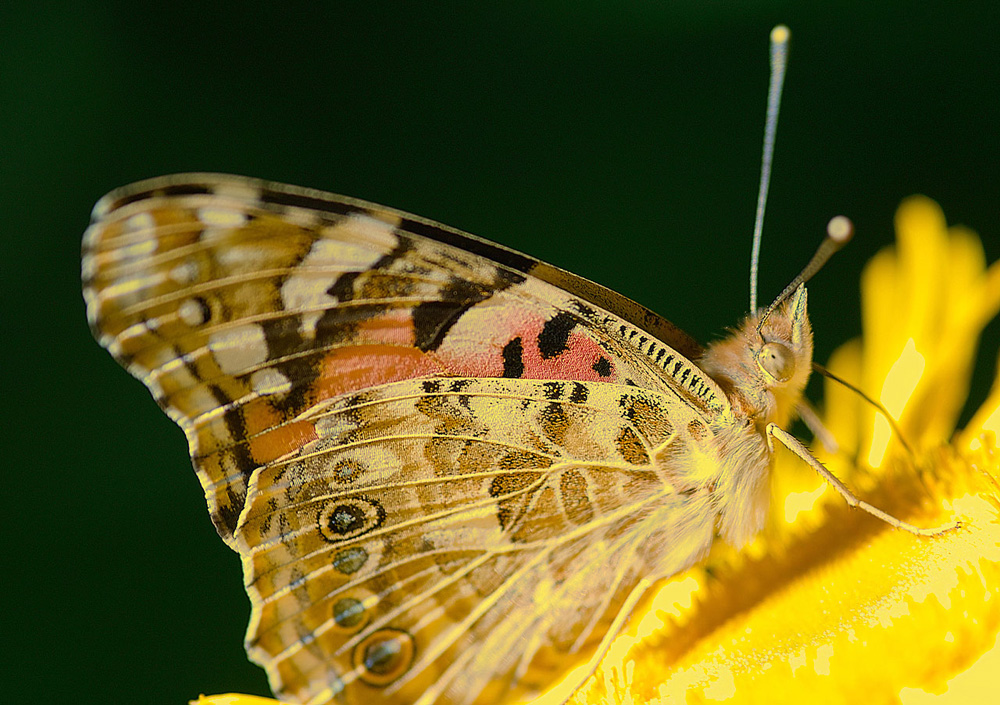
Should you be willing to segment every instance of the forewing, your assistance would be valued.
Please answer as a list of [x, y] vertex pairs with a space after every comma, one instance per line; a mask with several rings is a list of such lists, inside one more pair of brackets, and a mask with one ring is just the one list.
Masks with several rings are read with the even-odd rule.
[[315, 427], [304, 417], [316, 406], [359, 390], [406, 379], [453, 377], [519, 378], [626, 384], [670, 394], [674, 401], [702, 414], [724, 414], [728, 408], [723, 393], [688, 360], [699, 350], [690, 339], [658, 316], [607, 289], [500, 246], [403, 213], [328, 194], [236, 177], [184, 174], [140, 183], [113, 193], [99, 201], [84, 242], [83, 273], [89, 320], [99, 341], [150, 389], [165, 411], [184, 428], [216, 529], [231, 546], [253, 472], [317, 439]]
[[254, 610], [246, 644], [252, 658], [266, 667], [277, 694], [310, 703], [494, 703], [512, 691], [534, 691], [569, 666], [592, 658], [641, 580], [687, 567], [711, 542], [715, 521], [707, 491], [675, 486], [670, 458], [690, 450], [691, 428], [701, 424], [698, 414], [668, 395], [606, 383], [564, 383], [531, 379], [460, 379], [401, 381], [337, 398], [314, 409], [305, 421], [315, 429], [315, 439], [294, 453], [255, 471], [236, 537]]

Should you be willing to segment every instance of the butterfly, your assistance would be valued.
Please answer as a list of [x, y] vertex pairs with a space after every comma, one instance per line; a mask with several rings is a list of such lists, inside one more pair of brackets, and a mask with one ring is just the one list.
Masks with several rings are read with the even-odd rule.
[[790, 422], [810, 372], [813, 339], [802, 285], [764, 319], [754, 312], [728, 337], [704, 348], [667, 320], [607, 288], [494, 243], [418, 217], [345, 197], [235, 176], [187, 174], [142, 181], [100, 199], [83, 242], [83, 280], [89, 320], [97, 340], [150, 390], [165, 412], [183, 428], [217, 533], [240, 556], [253, 611], [245, 642], [250, 658], [265, 668], [277, 697], [303, 703], [472, 703], [539, 690], [572, 665], [597, 661], [641, 596], [656, 579], [675, 574], [702, 558], [717, 537], [738, 547], [760, 530], [768, 507], [769, 425]]

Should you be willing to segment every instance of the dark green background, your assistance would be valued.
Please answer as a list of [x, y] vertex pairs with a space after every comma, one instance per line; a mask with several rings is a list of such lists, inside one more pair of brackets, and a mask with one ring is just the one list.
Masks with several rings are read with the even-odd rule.
[[[505, 243], [608, 285], [659, 311], [703, 340], [736, 321], [747, 306], [747, 268], [767, 79], [767, 31], [780, 20], [792, 27], [793, 41], [763, 255], [762, 298], [774, 296], [810, 255], [827, 219], [840, 211], [856, 219], [859, 236], [810, 287], [819, 360], [859, 330], [857, 284], [861, 264], [892, 238], [892, 215], [902, 196], [921, 191], [940, 201], [950, 221], [965, 223], [981, 233], [991, 260], [1000, 257], [998, 116], [1000, 76], [995, 3], [895, 2], [649, 2], [446, 2], [375, 5], [369, 2], [257, 3], [4, 3], [0, 13], [0, 119], [3, 208], [3, 546], [3, 701], [36, 695], [51, 702], [180, 704], [202, 691], [267, 692], [262, 672], [244, 660], [241, 642], [248, 611], [237, 558], [214, 535], [179, 430], [89, 336], [79, 289], [79, 243], [92, 203], [107, 190], [136, 179], [189, 169], [235, 172], [336, 191], [411, 211]], [[977, 400], [985, 396], [999, 338], [995, 323], [979, 369]]]

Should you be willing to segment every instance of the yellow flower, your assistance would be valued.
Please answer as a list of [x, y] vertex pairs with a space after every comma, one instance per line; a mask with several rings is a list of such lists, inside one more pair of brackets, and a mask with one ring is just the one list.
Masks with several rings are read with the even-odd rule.
[[279, 701], [269, 698], [249, 695], [235, 694], [225, 694], [221, 695], [208, 696], [202, 695], [196, 700], [190, 701], [190, 705], [281, 705]]
[[771, 526], [742, 554], [719, 547], [706, 564], [670, 580], [632, 620], [594, 676], [574, 697], [572, 703], [846, 703], [995, 703], [1000, 657], [1000, 453], [996, 440], [1000, 425], [1000, 381], [964, 431], [953, 432], [965, 399], [980, 332], [1000, 308], [1000, 262], [987, 269], [980, 240], [965, 228], [947, 228], [941, 209], [927, 198], [915, 197], [903, 202], [896, 216], [897, 246], [881, 252], [867, 266], [862, 279], [864, 339], [847, 343], [834, 353], [829, 366], [839, 377], [853, 381], [892, 412], [913, 449], [911, 457], [882, 416], [851, 391], [827, 381], [824, 423], [839, 443], [839, 452], [817, 455], [858, 494], [903, 520], [928, 528], [958, 520], [961, 527], [936, 537], [915, 537], [848, 506], [793, 455], [779, 450], [773, 481], [776, 501]]

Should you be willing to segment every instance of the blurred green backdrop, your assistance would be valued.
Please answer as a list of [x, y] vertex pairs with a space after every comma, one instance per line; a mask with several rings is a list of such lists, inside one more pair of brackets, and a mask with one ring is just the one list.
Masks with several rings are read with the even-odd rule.
[[[843, 211], [858, 224], [857, 240], [816, 279], [809, 298], [819, 361], [860, 330], [857, 285], [861, 264], [892, 239], [892, 215], [901, 198], [919, 191], [939, 200], [949, 219], [979, 231], [992, 261], [1000, 257], [999, 14], [992, 3], [710, 1], [373, 3], [248, 3], [6, 2], [0, 10], [0, 129], [5, 137], [0, 172], [8, 221], [2, 228], [4, 434], [5, 657], [0, 661], [6, 702], [182, 704], [202, 691], [268, 693], [264, 676], [244, 656], [241, 643], [248, 613], [237, 557], [221, 544], [210, 524], [181, 433], [90, 337], [79, 290], [79, 243], [92, 203], [111, 188], [141, 178], [189, 169], [235, 172], [340, 192], [414, 212], [526, 251], [630, 295], [705, 340], [735, 322], [747, 306], [747, 270], [767, 79], [767, 34], [778, 21], [793, 28], [792, 48], [763, 253], [762, 299], [770, 299], [809, 257], [828, 218]], [[981, 357], [973, 401], [982, 401], [993, 372], [999, 330], [993, 323]]]

